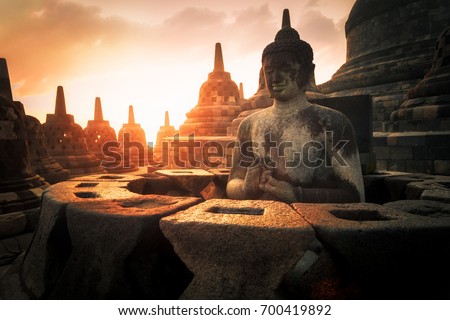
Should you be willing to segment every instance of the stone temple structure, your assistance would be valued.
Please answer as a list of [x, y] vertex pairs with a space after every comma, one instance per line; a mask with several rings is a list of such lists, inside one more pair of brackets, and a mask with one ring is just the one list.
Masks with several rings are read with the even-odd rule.
[[230, 73], [225, 71], [222, 52], [222, 48], [220, 43], [216, 43], [215, 48], [214, 70], [208, 76], [208, 80], [201, 86], [199, 95], [198, 104], [190, 111], [186, 114], [187, 119], [180, 127], [180, 136], [187, 136], [193, 133], [197, 136], [227, 136], [227, 127], [231, 126], [232, 120], [238, 116], [241, 110], [239, 89], [235, 82], [231, 79]]
[[95, 105], [94, 120], [89, 120], [87, 126], [84, 131], [86, 137], [86, 141], [89, 151], [93, 152], [101, 160], [104, 156], [102, 152], [102, 148], [104, 143], [111, 141], [116, 142], [117, 140], [115, 130], [110, 126], [109, 121], [103, 119], [103, 114], [101, 101], [100, 97], [96, 97], [95, 101]]
[[154, 158], [156, 161], [160, 161], [162, 157], [163, 147], [162, 149], [163, 143], [163, 139], [168, 138], [172, 138], [177, 134], [180, 132], [174, 128], [176, 127], [170, 125], [169, 112], [165, 110], [165, 119], [164, 126], [160, 126], [160, 128], [157, 134], [156, 141], [153, 151], [154, 153]]
[[130, 168], [138, 166], [143, 167], [146, 163], [148, 148], [145, 133], [140, 124], [135, 122], [134, 110], [132, 105], [130, 104], [128, 114], [128, 122], [124, 123], [118, 134], [118, 140], [120, 144], [120, 152], [122, 152], [122, 159], [123, 163], [122, 164], [124, 168], [130, 167]]
[[240, 91], [237, 85], [231, 78], [230, 73], [225, 71], [221, 44], [216, 42], [215, 49], [214, 69], [208, 76], [207, 81], [202, 84], [199, 94], [198, 104], [186, 114], [187, 118], [179, 129], [179, 134], [172, 138], [163, 139], [168, 143], [169, 149], [168, 163], [165, 167], [172, 168], [186, 169], [196, 168], [207, 169], [229, 167], [231, 163], [231, 152], [235, 138], [227, 136], [227, 128], [231, 126], [233, 120], [241, 113], [240, 98]]
[[439, 35], [447, 26], [450, 19], [450, 2], [438, 0], [394, 0], [390, 1], [372, 0], [357, 0], [351, 11], [345, 27], [347, 43], [347, 56], [346, 63], [333, 75], [331, 80], [318, 86], [321, 91], [330, 96], [348, 96], [370, 94], [373, 98], [373, 131], [382, 131], [382, 123], [389, 120], [390, 114], [399, 108], [406, 97], [407, 91], [416, 85], [429, 70], [434, 48], [434, 43]]
[[377, 146], [378, 158], [378, 168], [411, 172], [422, 172], [436, 174], [450, 175], [450, 26], [440, 36], [436, 42], [434, 58], [431, 69], [419, 83], [408, 91], [408, 99], [403, 102], [399, 109], [391, 114], [390, 121], [385, 123], [385, 132], [375, 133], [374, 140]]
[[44, 180], [33, 171], [28, 145], [28, 141], [24, 110], [22, 104], [13, 101], [10, 81], [7, 66], [5, 59], [0, 59], [0, 186], [0, 267], [10, 262], [27, 248], [32, 238], [32, 233], [38, 222], [41, 203], [41, 194], [48, 185]]
[[69, 170], [71, 176], [85, 175], [105, 171], [99, 166], [100, 162], [93, 153], [88, 150], [84, 133], [80, 125], [74, 123], [74, 115], [67, 114], [63, 87], [58, 85], [55, 106], [55, 114], [47, 114], [46, 122], [42, 125], [44, 130], [50, 155], [65, 168]]
[[46, 140], [42, 125], [38, 119], [29, 115], [25, 115], [25, 121], [28, 137], [28, 143], [33, 171], [45, 179], [47, 183], [54, 184], [69, 179], [70, 174], [69, 170], [65, 169], [49, 154]]

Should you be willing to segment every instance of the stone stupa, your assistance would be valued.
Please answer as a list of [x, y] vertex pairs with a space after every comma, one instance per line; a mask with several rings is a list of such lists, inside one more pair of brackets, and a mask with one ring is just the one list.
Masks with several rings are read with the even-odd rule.
[[330, 96], [337, 97], [369, 94], [373, 96], [373, 131], [382, 132], [382, 123], [389, 120], [390, 114], [399, 108], [406, 97], [407, 92], [419, 82], [429, 70], [433, 54], [435, 41], [441, 32], [447, 27], [450, 20], [450, 1], [396, 0], [385, 1], [375, 0], [357, 0], [352, 8], [345, 26], [345, 32], [347, 43], [347, 50], [346, 61], [332, 77], [329, 81], [318, 86], [321, 91]]
[[96, 97], [95, 101], [94, 120], [89, 120], [87, 126], [84, 131], [86, 137], [86, 141], [88, 149], [92, 152], [100, 159], [104, 159], [104, 154], [102, 150], [104, 143], [109, 142], [116, 142], [117, 140], [115, 130], [110, 126], [109, 121], [103, 119], [103, 114], [101, 101], [100, 97]]
[[238, 116], [241, 111], [239, 89], [235, 82], [232, 81], [230, 73], [225, 71], [221, 44], [216, 42], [215, 49], [214, 70], [208, 75], [208, 79], [200, 88], [198, 103], [193, 109], [186, 114], [187, 118], [185, 122], [180, 126], [180, 136], [188, 136], [194, 133], [196, 137], [201, 136], [227, 136], [227, 129], [231, 124], [232, 120]]
[[385, 132], [375, 132], [374, 140], [379, 147], [378, 166], [383, 169], [403, 171], [450, 175], [450, 27], [448, 27], [436, 41], [434, 58], [431, 69], [419, 83], [408, 91], [408, 99], [403, 102], [399, 109], [391, 114], [389, 122], [384, 123]]
[[100, 161], [93, 153], [88, 150], [86, 143], [85, 135], [82, 127], [74, 122], [74, 116], [66, 113], [66, 107], [63, 86], [58, 86], [57, 91], [54, 114], [47, 114], [46, 122], [43, 125], [43, 127], [49, 149], [49, 154], [65, 168], [69, 170], [72, 177], [97, 173], [104, 172], [100, 166]]
[[33, 171], [45, 179], [47, 183], [54, 184], [69, 179], [70, 175], [69, 170], [63, 168], [54, 158], [50, 156], [43, 128], [39, 120], [32, 116], [26, 114], [25, 119], [25, 124], [27, 129], [28, 139], [28, 143]]
[[174, 126], [170, 125], [169, 112], [165, 110], [165, 117], [164, 126], [160, 126], [160, 128], [157, 134], [156, 141], [153, 151], [155, 161], [161, 162], [162, 161], [164, 157], [163, 152], [167, 152], [163, 150], [163, 139], [168, 138], [173, 138], [176, 134], [180, 133], [176, 130]]
[[120, 151], [124, 153], [122, 153], [122, 162], [121, 166], [125, 169], [129, 168], [131, 170], [137, 166], [142, 167], [147, 164], [147, 157], [148, 149], [145, 132], [139, 123], [136, 123], [134, 114], [134, 110], [131, 104], [128, 111], [128, 122], [124, 123], [118, 134], [118, 140], [120, 144]]
[[0, 62], [0, 178], [0, 266], [6, 265], [16, 258], [22, 251], [26, 250], [32, 238], [32, 233], [36, 226], [39, 218], [42, 191], [49, 185], [33, 171], [28, 145], [27, 129], [25, 122], [25, 115], [22, 104], [13, 101], [10, 80], [6, 60], [2, 58]]

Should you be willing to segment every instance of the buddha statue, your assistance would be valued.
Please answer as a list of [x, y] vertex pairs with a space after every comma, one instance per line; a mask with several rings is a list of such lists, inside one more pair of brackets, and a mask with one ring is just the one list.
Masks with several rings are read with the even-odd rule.
[[266, 199], [282, 201], [287, 203], [302, 202], [364, 202], [364, 189], [357, 145], [353, 128], [349, 120], [341, 113], [335, 110], [308, 102], [305, 93], [308, 82], [314, 69], [312, 48], [308, 43], [300, 39], [298, 32], [283, 22], [284, 27], [276, 34], [275, 40], [264, 49], [262, 56], [262, 66], [267, 89], [274, 102], [272, 106], [252, 114], [243, 120], [239, 127], [234, 151], [231, 171], [227, 187], [227, 197], [234, 199]]

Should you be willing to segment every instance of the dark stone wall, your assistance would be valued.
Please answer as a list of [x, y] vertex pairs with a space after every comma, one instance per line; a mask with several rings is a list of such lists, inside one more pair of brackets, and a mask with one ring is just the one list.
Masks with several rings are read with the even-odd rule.
[[389, 119], [389, 115], [398, 108], [406, 97], [406, 92], [421, 80], [431, 67], [436, 39], [447, 26], [450, 19], [450, 2], [442, 0], [396, 0], [392, 1], [372, 0], [357, 0], [349, 16], [346, 26], [347, 48], [347, 61], [333, 76], [331, 80], [319, 86], [322, 92], [331, 96], [344, 96], [362, 94], [370, 94], [374, 97], [373, 114], [373, 125], [374, 131], [382, 131], [381, 123]]

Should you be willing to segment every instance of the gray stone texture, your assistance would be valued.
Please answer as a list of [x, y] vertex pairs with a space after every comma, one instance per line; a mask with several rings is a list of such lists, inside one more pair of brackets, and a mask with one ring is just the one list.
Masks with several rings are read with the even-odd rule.
[[382, 131], [382, 122], [388, 120], [391, 113], [397, 109], [406, 97], [407, 90], [414, 86], [426, 73], [429, 69], [433, 54], [435, 40], [447, 26], [450, 16], [450, 4], [439, 0], [417, 0], [413, 1], [399, 0], [381, 2], [376, 0], [358, 0], [354, 5], [346, 23], [347, 57], [346, 63], [334, 74], [331, 80], [319, 86], [321, 92], [334, 96], [343, 96], [359, 94], [370, 94], [374, 96], [374, 131]]
[[332, 254], [334, 261], [338, 263], [343, 275], [355, 281], [360, 291], [360, 298], [379, 299], [416, 299], [449, 297], [448, 287], [450, 283], [450, 279], [445, 276], [450, 265], [450, 258], [447, 248], [450, 238], [450, 218], [439, 219], [415, 215], [374, 204], [332, 204], [312, 205], [299, 203], [292, 206], [313, 226], [318, 238], [326, 249]]
[[278, 298], [276, 291], [284, 275], [292, 269], [300, 258], [304, 255], [309, 245], [314, 239], [314, 231], [288, 204], [270, 201], [240, 201], [220, 199], [214, 199], [165, 218], [160, 223], [162, 231], [172, 244], [177, 254], [194, 274], [194, 278], [182, 296], [183, 299], [259, 299]]
[[185, 197], [181, 198], [158, 195], [140, 195], [132, 191], [144, 191], [145, 179], [139, 177], [121, 176], [122, 182], [114, 182], [111, 175], [98, 180], [87, 177], [74, 181], [63, 182], [48, 188], [43, 197], [41, 218], [31, 246], [17, 275], [12, 272], [1, 282], [9, 284], [2, 292], [2, 298], [11, 298], [21, 293], [25, 298], [76, 299], [176, 299], [187, 286], [191, 275], [173, 252], [172, 248], [159, 229], [159, 219], [198, 203], [201, 199]]

